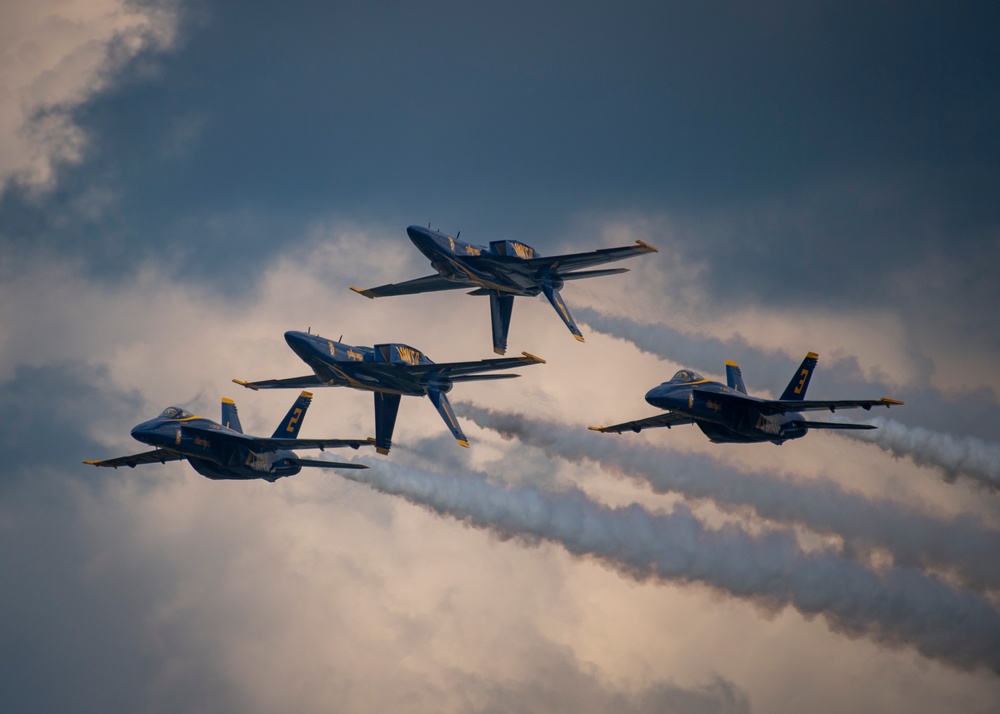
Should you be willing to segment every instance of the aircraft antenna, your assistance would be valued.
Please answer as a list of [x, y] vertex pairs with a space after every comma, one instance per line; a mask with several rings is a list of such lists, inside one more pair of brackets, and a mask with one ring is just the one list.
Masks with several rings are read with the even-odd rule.
[[460, 236], [461, 231], [459, 230], [457, 234], [456, 233], [456, 238], [457, 240]]
[[342, 342], [343, 338], [343, 334], [341, 334], [338, 340], [338, 342]]
[[311, 334], [311, 325], [309, 326], [307, 326], [307, 334]]

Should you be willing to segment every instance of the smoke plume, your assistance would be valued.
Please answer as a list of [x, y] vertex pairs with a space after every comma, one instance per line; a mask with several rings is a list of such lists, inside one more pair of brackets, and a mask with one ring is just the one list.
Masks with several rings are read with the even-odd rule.
[[514, 413], [495, 411], [460, 402], [455, 411], [483, 427], [543, 450], [546, 454], [576, 463], [591, 460], [610, 472], [639, 480], [659, 492], [675, 492], [689, 498], [709, 499], [724, 510], [749, 512], [770, 521], [804, 526], [818, 533], [840, 536], [849, 552], [863, 554], [876, 547], [890, 553], [896, 565], [935, 568], [946, 571], [968, 587], [982, 590], [1000, 588], [1000, 570], [995, 563], [1000, 547], [1000, 533], [971, 515], [950, 520], [926, 511], [885, 499], [872, 499], [830, 481], [799, 482], [773, 473], [738, 472], [709, 458], [653, 447], [624, 436], [595, 434], [581, 427], [568, 427]]
[[543, 541], [558, 544], [575, 556], [591, 557], [636, 580], [702, 584], [775, 611], [790, 605], [806, 617], [821, 615], [832, 629], [852, 637], [863, 636], [887, 646], [913, 646], [923, 655], [965, 669], [987, 667], [1000, 675], [1000, 618], [983, 597], [959, 590], [913, 569], [893, 567], [876, 571], [825, 550], [803, 552], [791, 530], [774, 530], [754, 535], [731, 523], [716, 531], [703, 525], [683, 503], [668, 513], [651, 513], [635, 504], [620, 509], [598, 504], [576, 489], [548, 494], [532, 486], [506, 488], [490, 484], [485, 474], [450, 476], [429, 473], [383, 461], [368, 460], [372, 469], [343, 475], [458, 520], [471, 527], [487, 530], [499, 537], [533, 545]]

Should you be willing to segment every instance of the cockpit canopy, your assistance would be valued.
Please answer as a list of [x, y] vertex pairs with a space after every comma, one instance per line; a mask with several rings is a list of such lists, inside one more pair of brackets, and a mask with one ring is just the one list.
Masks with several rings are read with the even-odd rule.
[[704, 379], [700, 374], [691, 370], [680, 370], [668, 381], [673, 382], [677, 382], [686, 383], [700, 381]]
[[182, 408], [174, 406], [170, 406], [163, 410], [159, 417], [165, 418], [180, 419], [189, 418], [194, 416], [192, 413]]

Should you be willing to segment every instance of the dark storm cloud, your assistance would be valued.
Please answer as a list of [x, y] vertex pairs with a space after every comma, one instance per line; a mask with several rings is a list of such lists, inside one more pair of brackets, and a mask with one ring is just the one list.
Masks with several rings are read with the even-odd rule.
[[[94, 427], [103, 431], [140, 412], [139, 397], [115, 388], [106, 371], [78, 363], [64, 363], [43, 368], [19, 367], [12, 380], [0, 386], [0, 401], [10, 418], [0, 437], [0, 460], [4, 464], [0, 481], [0, 572], [5, 573], [0, 595], [0, 709], [7, 711], [142, 711], [154, 700], [169, 709], [188, 709], [196, 701], [206, 712], [227, 710], [227, 688], [217, 686], [218, 674], [207, 657], [196, 668], [167, 671], [197, 654], [189, 650], [194, 639], [178, 634], [171, 644], [166, 630], [154, 634], [148, 626], [149, 613], [174, 592], [173, 576], [132, 545], [134, 523], [120, 494], [122, 482], [137, 473], [129, 469], [106, 471], [83, 465], [81, 460], [106, 451], [89, 435]], [[177, 660], [164, 659], [158, 646], [167, 646]], [[154, 488], [163, 483], [163, 475], [139, 488]], [[154, 691], [162, 681], [175, 685], [164, 692]]]
[[[853, 294], [880, 294], [869, 278], [884, 274], [884, 258], [905, 264], [946, 248], [966, 250], [996, 221], [997, 212], [984, 187], [997, 157], [997, 94], [981, 91], [999, 52], [989, 34], [991, 9], [918, 4], [770, 3], [747, 10], [742, 4], [691, 7], [658, 3], [472, 6], [455, 3], [326, 4], [300, 8], [223, 1], [185, 9], [180, 52], [77, 112], [96, 147], [85, 164], [65, 170], [61, 188], [40, 206], [30, 206], [14, 191], [4, 196], [0, 233], [9, 239], [47, 238], [74, 251], [85, 245], [98, 264], [125, 265], [148, 252], [183, 255], [186, 270], [209, 277], [228, 261], [245, 270], [288, 246], [287, 240], [312, 218], [333, 214], [400, 227], [425, 220], [474, 231], [484, 240], [520, 235], [546, 249], [550, 234], [565, 230], [572, 214], [628, 209], [687, 216], [695, 228], [678, 236], [692, 254], [723, 258], [711, 284], [721, 293], [752, 291], [770, 302], [807, 285], [819, 268], [837, 281], [850, 278]], [[60, 226], [51, 223], [95, 179], [121, 191], [120, 200], [94, 221]], [[733, 218], [714, 234], [700, 216], [720, 214]], [[757, 277], [744, 284], [736, 265]]]

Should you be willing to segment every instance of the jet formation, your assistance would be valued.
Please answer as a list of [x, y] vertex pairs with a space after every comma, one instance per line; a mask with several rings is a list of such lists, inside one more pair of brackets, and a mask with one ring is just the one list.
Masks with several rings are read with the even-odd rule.
[[[304, 376], [254, 381], [232, 380], [250, 390], [291, 388], [346, 387], [374, 393], [375, 439], [299, 439], [298, 434], [313, 394], [303, 390], [270, 439], [244, 434], [233, 400], [222, 398], [222, 424], [173, 406], [131, 430], [133, 438], [155, 448], [151, 451], [100, 461], [86, 460], [91, 466], [114, 467], [185, 460], [206, 478], [238, 480], [263, 479], [272, 482], [306, 468], [368, 468], [360, 464], [301, 458], [294, 449], [374, 446], [379, 454], [388, 454], [402, 396], [427, 396], [459, 445], [470, 446], [446, 395], [456, 383], [516, 378], [520, 375], [494, 372], [546, 362], [533, 354], [471, 361], [435, 363], [420, 350], [399, 342], [357, 347], [308, 332], [286, 331], [285, 342], [312, 371]], [[595, 269], [591, 267], [657, 251], [640, 240], [635, 245], [545, 257], [526, 244], [513, 240], [492, 241], [486, 248], [429, 228], [410, 226], [406, 234], [438, 272], [426, 277], [364, 290], [351, 286], [354, 291], [370, 298], [469, 288], [469, 294], [490, 298], [493, 346], [495, 353], [505, 355], [514, 297], [544, 294], [575, 338], [584, 341], [559, 292], [567, 281], [628, 272], [625, 268]], [[902, 401], [886, 398], [875, 400], [805, 400], [805, 394], [819, 357], [810, 351], [778, 400], [748, 396], [738, 364], [726, 362], [727, 384], [710, 381], [688, 368], [646, 393], [646, 401], [666, 413], [591, 430], [614, 433], [695, 423], [713, 443], [781, 443], [804, 436], [811, 429], [873, 429], [872, 425], [808, 420], [802, 412], [902, 405]]]
[[576, 339], [583, 343], [583, 336], [571, 315], [560, 293], [566, 281], [629, 272], [624, 268], [589, 270], [582, 269], [658, 251], [654, 247], [637, 239], [636, 245], [544, 257], [528, 244], [512, 240], [491, 241], [489, 247], [469, 243], [436, 230], [413, 225], [407, 228], [407, 234], [416, 247], [431, 261], [431, 266], [437, 271], [434, 275], [366, 289], [351, 286], [352, 290], [368, 298], [373, 298], [472, 288], [468, 295], [488, 296], [490, 300], [493, 347], [495, 353], [505, 355], [514, 298], [518, 296], [532, 297], [543, 294]]
[[591, 430], [608, 433], [639, 432], [647, 428], [696, 424], [711, 441], [717, 443], [751, 443], [768, 442], [779, 445], [789, 440], [803, 437], [811, 429], [865, 430], [877, 428], [866, 424], [815, 421], [804, 418], [801, 412], [858, 408], [868, 411], [874, 406], [892, 407], [904, 402], [884, 397], [877, 400], [805, 400], [805, 395], [818, 360], [818, 354], [809, 352], [778, 400], [748, 396], [739, 365], [731, 361], [726, 362], [727, 385], [705, 379], [699, 373], [686, 369], [678, 371], [671, 379], [648, 391], [644, 398], [650, 405], [663, 409], [666, 413], [610, 426], [591, 426]]
[[222, 398], [222, 424], [175, 406], [168, 407], [157, 417], [139, 424], [130, 431], [134, 439], [156, 448], [152, 451], [100, 461], [88, 460], [83, 462], [98, 467], [134, 466], [141, 464], [186, 460], [201, 475], [214, 480], [242, 480], [263, 479], [270, 482], [299, 473], [303, 467], [360, 469], [368, 467], [361, 464], [299, 458], [292, 449], [349, 447], [354, 449], [373, 445], [372, 439], [299, 439], [298, 435], [313, 394], [303, 391], [269, 439], [244, 434], [235, 403], [230, 399]]

